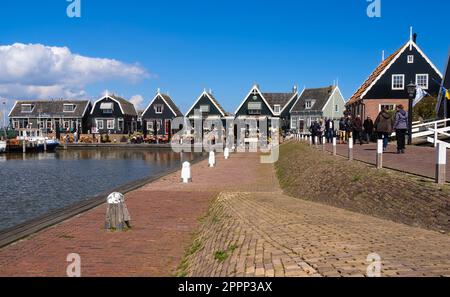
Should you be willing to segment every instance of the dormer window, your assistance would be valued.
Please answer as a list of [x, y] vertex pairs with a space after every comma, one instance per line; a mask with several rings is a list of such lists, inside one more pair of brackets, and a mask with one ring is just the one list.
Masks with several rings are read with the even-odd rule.
[[408, 55], [408, 59], [407, 57], [408, 61], [408, 64], [413, 64], [414, 62], [414, 55]]
[[155, 105], [155, 113], [158, 114], [162, 114], [164, 109], [164, 106], [161, 104], [157, 104], [159, 105]]
[[113, 103], [102, 103], [100, 106], [100, 108], [104, 114], [112, 114], [113, 112], [113, 107], [114, 107]]
[[311, 109], [313, 105], [313, 104], [312, 100], [306, 100], [305, 103], [305, 108], [307, 109]]
[[21, 107], [21, 112], [24, 113], [31, 113], [33, 111], [34, 107], [32, 104], [22, 104]]
[[210, 111], [210, 105], [201, 105], [200, 108], [200, 112], [203, 113], [209, 113]]
[[76, 105], [74, 104], [64, 104], [63, 108], [63, 112], [67, 113], [72, 112], [74, 112], [76, 108]]
[[279, 114], [281, 111], [281, 105], [274, 105], [274, 113]]

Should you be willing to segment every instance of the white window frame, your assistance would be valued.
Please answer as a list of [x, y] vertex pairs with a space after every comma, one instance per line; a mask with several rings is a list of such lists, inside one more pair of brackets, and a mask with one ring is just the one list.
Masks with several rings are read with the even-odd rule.
[[299, 117], [297, 116], [292, 116], [291, 119], [291, 129], [295, 130], [298, 129], [298, 125]]
[[200, 108], [200, 112], [203, 113], [209, 113], [211, 108], [210, 105], [201, 105]]
[[[405, 75], [403, 74], [393, 74], [392, 77], [392, 90], [404, 90], [405, 88]], [[402, 80], [402, 87], [396, 87], [395, 83], [396, 78], [401, 78]]]
[[335, 106], [335, 112], [339, 112], [339, 106], [337, 103]]
[[[164, 110], [164, 105], [160, 104], [156, 104], [158, 105], [155, 105], [155, 113], [158, 114], [162, 114]], [[160, 108], [160, 111], [157, 110]]]
[[281, 105], [274, 105], [274, 113], [278, 114], [281, 113]]
[[96, 126], [97, 130], [103, 130], [104, 128], [104, 120], [96, 119]]
[[[34, 109], [34, 106], [31, 104], [21, 104], [21, 112], [24, 113], [32, 113]], [[30, 110], [28, 111], [24, 111], [24, 107], [30, 107]]]
[[[73, 104], [64, 104], [63, 107], [63, 112], [66, 113], [74, 113], [77, 107], [77, 105]], [[69, 111], [66, 111], [65, 108], [66, 106], [70, 106], [74, 108], [73, 109]]]
[[382, 103], [384, 104], [379, 104], [379, 112], [381, 112], [382, 105], [383, 106], [392, 106], [393, 108], [392, 107], [391, 111], [395, 111], [397, 107], [397, 104], [389, 103]]
[[408, 64], [413, 64], [415, 59], [414, 60], [414, 55], [408, 55], [407, 60]]
[[147, 131], [153, 132], [154, 128], [153, 127], [153, 123], [154, 125], [153, 121], [147, 121]]
[[[113, 119], [108, 119], [107, 122], [107, 130], [114, 130], [115, 128], [115, 120]], [[112, 122], [112, 128], [110, 124], [110, 123]]]
[[313, 103], [312, 105], [312, 100], [306, 100], [305, 103], [305, 109], [312, 109]]
[[[416, 85], [421, 87], [422, 89], [427, 90], [428, 90], [429, 86], [429, 74], [416, 74]], [[418, 80], [419, 76], [427, 77], [426, 78], [426, 85], [424, 86], [422, 86], [418, 84]]]

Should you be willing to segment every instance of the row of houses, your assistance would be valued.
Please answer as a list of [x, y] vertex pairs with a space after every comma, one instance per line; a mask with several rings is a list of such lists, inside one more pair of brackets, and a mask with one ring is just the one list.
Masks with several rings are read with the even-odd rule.
[[143, 132], [144, 134], [171, 135], [173, 131], [171, 124], [174, 118], [184, 117], [193, 123], [200, 113], [202, 121], [220, 119], [224, 121], [229, 118], [246, 119], [276, 118], [280, 120], [281, 128], [285, 131], [292, 129], [306, 129], [312, 122], [321, 118], [327, 118], [338, 120], [344, 110], [345, 101], [338, 86], [330, 86], [312, 89], [305, 89], [299, 92], [296, 86], [290, 92], [280, 93], [270, 93], [262, 92], [259, 86], [255, 84], [248, 93], [234, 113], [227, 112], [211, 92], [203, 91], [188, 111], [184, 115], [170, 96], [158, 90], [155, 96], [144, 111], [139, 112], [132, 103], [120, 97], [110, 94], [105, 95], [93, 103], [88, 100], [81, 100], [17, 101], [9, 114], [11, 125], [16, 130], [28, 128], [45, 129], [49, 132], [64, 132], [86, 134], [128, 134], [136, 132]]
[[389, 57], [383, 58], [381, 62], [347, 102], [336, 85], [319, 88], [304, 89], [300, 92], [296, 86], [291, 91], [278, 93], [263, 92], [256, 83], [250, 90], [234, 113], [227, 112], [211, 92], [203, 91], [188, 111], [184, 115], [169, 95], [163, 93], [159, 90], [144, 111], [138, 112], [130, 102], [117, 96], [108, 94], [93, 103], [87, 100], [21, 101], [17, 101], [9, 115], [12, 127], [18, 129], [33, 127], [53, 131], [105, 134], [127, 134], [139, 131], [147, 134], [170, 135], [172, 131], [171, 123], [174, 118], [181, 117], [194, 121], [200, 113], [202, 120], [208, 120], [234, 118], [242, 119], [255, 118], [279, 118], [283, 131], [292, 130], [306, 133], [312, 122], [325, 118], [332, 119], [336, 121], [344, 115], [376, 118], [383, 106], [393, 111], [400, 104], [408, 108], [410, 98], [406, 87], [412, 83], [421, 88], [430, 95], [439, 99], [436, 109], [439, 118], [450, 118], [449, 102], [442, 93], [442, 86], [450, 89], [450, 78], [449, 67], [447, 67], [445, 79], [438, 69], [417, 44], [417, 35], [411, 32], [410, 39]]

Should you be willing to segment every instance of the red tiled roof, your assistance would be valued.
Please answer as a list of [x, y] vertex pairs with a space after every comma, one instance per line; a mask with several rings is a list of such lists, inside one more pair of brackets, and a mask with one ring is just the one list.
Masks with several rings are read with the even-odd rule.
[[372, 84], [379, 76], [389, 65], [394, 59], [403, 49], [406, 46], [403, 46], [382, 62], [369, 77], [356, 92], [350, 99], [347, 103], [347, 105], [353, 104], [354, 103], [362, 99], [361, 97]]

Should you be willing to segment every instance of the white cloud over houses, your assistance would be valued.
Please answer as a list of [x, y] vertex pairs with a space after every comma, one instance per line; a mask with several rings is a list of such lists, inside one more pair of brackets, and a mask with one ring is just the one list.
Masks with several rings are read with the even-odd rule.
[[130, 98], [130, 102], [135, 106], [136, 110], [140, 110], [144, 108], [143, 107], [144, 99], [142, 95], [135, 95]]
[[149, 77], [149, 73], [143, 68], [136, 64], [129, 64], [112, 59], [87, 57], [72, 53], [69, 48], [49, 46], [38, 44], [25, 44], [17, 43], [12, 45], [0, 46], [0, 96], [17, 99], [39, 99], [63, 97], [68, 98], [78, 98], [86, 95], [85, 87], [90, 84], [111, 80], [124, 80], [134, 83]]

